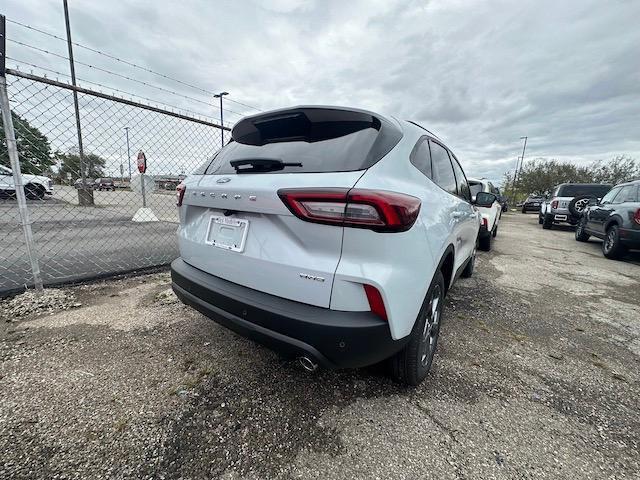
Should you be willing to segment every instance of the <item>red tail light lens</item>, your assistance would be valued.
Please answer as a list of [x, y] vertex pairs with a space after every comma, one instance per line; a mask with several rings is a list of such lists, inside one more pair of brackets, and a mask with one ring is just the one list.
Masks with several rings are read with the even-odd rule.
[[186, 186], [182, 183], [180, 183], [176, 188], [176, 204], [179, 208], [182, 204], [186, 189]]
[[482, 225], [486, 228], [488, 228], [488, 222], [487, 218], [482, 218]]
[[386, 321], [388, 319], [384, 302], [380, 293], [378, 289], [374, 286], [367, 284], [363, 285], [371, 311]]
[[640, 225], [640, 207], [635, 213], [633, 218], [635, 222], [635, 223]]
[[282, 189], [278, 191], [278, 195], [293, 214], [303, 220], [318, 223], [370, 229], [380, 232], [401, 232], [410, 229], [417, 219], [421, 204], [418, 198], [404, 194], [386, 191], [378, 191], [361, 189], [326, 188], [328, 189]]
[[555, 200], [551, 202], [551, 206], [553, 209], [557, 209], [558, 207], [559, 201], [557, 200]]

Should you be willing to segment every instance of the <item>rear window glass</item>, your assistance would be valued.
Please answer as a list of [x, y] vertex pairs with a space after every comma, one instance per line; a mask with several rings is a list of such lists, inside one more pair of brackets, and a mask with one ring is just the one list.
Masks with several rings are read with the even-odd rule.
[[482, 183], [473, 182], [469, 182], [469, 186], [472, 197], [474, 197], [479, 193], [483, 191], [483, 187]]
[[603, 197], [612, 187], [608, 185], [575, 185], [564, 185], [559, 187], [558, 191], [557, 196], [564, 197], [573, 197], [585, 195], [592, 195], [599, 198]]
[[287, 166], [282, 170], [260, 173], [308, 173], [339, 172], [361, 170], [371, 165], [367, 163], [369, 153], [378, 137], [379, 131], [373, 128], [367, 128], [343, 136], [313, 142], [297, 141], [270, 143], [263, 145], [250, 145], [237, 142], [232, 142], [226, 145], [215, 157], [207, 169], [205, 174], [236, 174], [235, 169], [229, 163], [234, 160], [253, 159], [272, 159], [279, 160], [285, 163], [301, 163], [303, 166]]

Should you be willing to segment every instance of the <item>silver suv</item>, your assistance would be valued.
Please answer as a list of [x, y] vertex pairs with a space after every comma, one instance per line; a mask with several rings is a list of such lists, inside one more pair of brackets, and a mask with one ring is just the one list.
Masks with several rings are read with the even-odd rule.
[[575, 226], [579, 221], [585, 208], [589, 205], [590, 199], [600, 199], [610, 191], [612, 185], [600, 184], [564, 183], [555, 187], [552, 192], [545, 200], [542, 204], [539, 215], [539, 223], [545, 229], [551, 229], [554, 223], [565, 223]]

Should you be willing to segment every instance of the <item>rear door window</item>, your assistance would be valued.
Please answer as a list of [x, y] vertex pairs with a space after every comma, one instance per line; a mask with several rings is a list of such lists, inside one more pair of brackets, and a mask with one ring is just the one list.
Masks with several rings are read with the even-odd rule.
[[600, 203], [603, 205], [612, 203], [612, 201], [618, 193], [620, 191], [620, 187], [616, 187], [618, 188], [615, 188], [610, 191], [603, 197], [602, 198]]
[[427, 177], [432, 179], [432, 174], [431, 159], [428, 141], [428, 137], [425, 136], [420, 138], [414, 147], [410, 155], [410, 162]]
[[447, 150], [442, 146], [430, 139], [429, 143], [430, 145], [432, 164], [432, 174], [434, 182], [446, 191], [454, 195], [457, 195], [457, 188], [455, 175]]
[[471, 194], [469, 185], [465, 175], [456, 157], [450, 152], [453, 167], [456, 178], [457, 187], [458, 191], [458, 195], [467, 201], [471, 202]]

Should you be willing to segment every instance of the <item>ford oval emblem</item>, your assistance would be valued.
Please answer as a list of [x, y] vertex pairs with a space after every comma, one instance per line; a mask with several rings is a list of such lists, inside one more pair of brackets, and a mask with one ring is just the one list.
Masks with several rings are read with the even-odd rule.
[[228, 177], [222, 177], [224, 178], [219, 178], [216, 182], [220, 184], [227, 183], [232, 179]]

